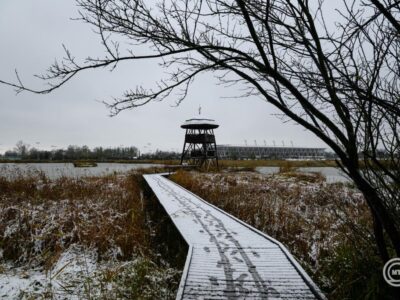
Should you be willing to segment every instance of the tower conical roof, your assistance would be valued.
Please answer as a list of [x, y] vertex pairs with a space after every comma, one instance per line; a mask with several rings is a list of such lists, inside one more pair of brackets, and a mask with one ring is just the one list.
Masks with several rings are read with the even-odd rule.
[[213, 119], [201, 118], [193, 118], [185, 121], [181, 126], [181, 128], [186, 129], [214, 129], [219, 127], [219, 125]]

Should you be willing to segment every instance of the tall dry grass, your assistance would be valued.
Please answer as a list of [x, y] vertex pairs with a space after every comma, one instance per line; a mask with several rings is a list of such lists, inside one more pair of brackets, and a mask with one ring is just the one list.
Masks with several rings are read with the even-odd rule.
[[118, 248], [118, 255], [122, 260], [131, 257], [134, 252], [146, 252], [147, 238], [140, 196], [141, 190], [135, 177], [131, 176], [126, 178], [111, 176], [101, 178], [81, 179], [63, 178], [53, 181], [41, 178], [29, 177], [22, 177], [12, 180], [0, 178], [1, 199], [0, 204], [0, 233], [4, 259], [25, 263], [29, 260], [37, 264], [44, 264], [48, 269], [55, 262], [61, 252], [72, 244], [77, 243], [97, 249], [100, 259], [111, 247]]
[[271, 159], [252, 159], [248, 160], [220, 160], [219, 162], [220, 166], [225, 167], [243, 167], [252, 168], [264, 166], [277, 167], [281, 167], [290, 166], [294, 168], [303, 167], [337, 167], [336, 161], [332, 160], [293, 160]]
[[[154, 228], [149, 226], [145, 188], [141, 170], [127, 175], [112, 175], [104, 177], [69, 178], [65, 177], [55, 180], [50, 180], [42, 173], [21, 174], [12, 178], [0, 177], [0, 267], [6, 272], [5, 264], [14, 268], [21, 267], [27, 269], [32, 268], [50, 272], [63, 254], [71, 247], [77, 246], [95, 251], [98, 261], [110, 262], [110, 267], [96, 277], [101, 286], [97, 286], [97, 291], [101, 291], [100, 298], [105, 299], [119, 297], [154, 299], [154, 294], [170, 300], [174, 297], [180, 277], [179, 269], [169, 267], [167, 258], [160, 260], [159, 253], [154, 250], [152, 232]], [[81, 299], [92, 298], [86, 292], [78, 295]], [[52, 293], [42, 294], [33, 297], [49, 297], [53, 297]], [[114, 287], [111, 291], [106, 286]], [[88, 283], [92, 280], [89, 276]]]

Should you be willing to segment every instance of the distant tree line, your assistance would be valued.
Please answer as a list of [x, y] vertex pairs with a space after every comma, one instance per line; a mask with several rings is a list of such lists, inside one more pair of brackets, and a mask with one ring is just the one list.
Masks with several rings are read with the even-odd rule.
[[147, 153], [141, 154], [140, 158], [143, 159], [148, 159], [167, 160], [180, 159], [180, 157], [181, 153], [179, 153], [172, 151], [166, 151], [156, 150], [156, 151], [151, 153]]
[[88, 159], [89, 160], [129, 160], [138, 158], [140, 154], [138, 148], [134, 146], [126, 147], [96, 147], [92, 149], [85, 145], [81, 146], [70, 145], [65, 149], [44, 150], [40, 150], [27, 144], [22, 141], [19, 141], [13, 150], [6, 151], [2, 158], [10, 160], [16, 159], [17, 160], [84, 160]]

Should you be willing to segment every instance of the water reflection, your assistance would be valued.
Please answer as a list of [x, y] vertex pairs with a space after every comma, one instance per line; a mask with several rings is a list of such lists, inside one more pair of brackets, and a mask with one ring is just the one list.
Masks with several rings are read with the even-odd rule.
[[[351, 182], [351, 178], [350, 180], [339, 168], [329, 167], [302, 167], [297, 169], [297, 171], [308, 173], [313, 172], [318, 172], [325, 176], [328, 183], [333, 183], [340, 182], [344, 183]], [[259, 173], [264, 174], [275, 174], [279, 172], [279, 167], [257, 167], [256, 169]]]
[[56, 179], [62, 177], [102, 176], [117, 173], [122, 173], [137, 169], [163, 166], [156, 164], [134, 164], [112, 163], [98, 163], [96, 167], [91, 167], [77, 168], [71, 163], [2, 163], [0, 166], [0, 172], [2, 176], [13, 177], [26, 174], [33, 173], [40, 171], [44, 172], [45, 175], [51, 179]]

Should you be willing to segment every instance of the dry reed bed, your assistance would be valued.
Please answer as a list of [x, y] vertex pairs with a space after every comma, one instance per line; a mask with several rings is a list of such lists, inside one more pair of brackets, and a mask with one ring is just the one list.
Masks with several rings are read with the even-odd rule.
[[[358, 297], [363, 297], [365, 290], [360, 291], [356, 288], [365, 289], [371, 272], [375, 272], [380, 276], [380, 264], [376, 271], [375, 259], [376, 255], [372, 240], [370, 215], [361, 195], [357, 190], [342, 184], [327, 184], [321, 174], [301, 174], [289, 169], [287, 173], [275, 175], [261, 175], [253, 172], [215, 173], [179, 172], [172, 176], [172, 179], [213, 204], [282, 242], [295, 256], [329, 296], [333, 299], [342, 299], [351, 296], [353, 292], [358, 293]], [[356, 263], [365, 264], [365, 270], [351, 270], [357, 268]], [[355, 248], [347, 249], [347, 244]], [[372, 256], [374, 261], [369, 265]], [[363, 286], [357, 287], [358, 282]]]
[[134, 298], [151, 299], [155, 297], [172, 298], [179, 279], [179, 271], [169, 268], [167, 264], [155, 264], [152, 259], [158, 256], [150, 249], [149, 229], [145, 223], [145, 214], [143, 202], [142, 178], [139, 173], [123, 176], [113, 176], [81, 179], [65, 178], [51, 181], [38, 171], [27, 176], [17, 176], [13, 179], [0, 177], [0, 283], [0, 290], [12, 297], [29, 299], [74, 297], [78, 299], [87, 298]]
[[290, 160], [268, 159], [252, 159], [248, 160], [220, 160], [219, 162], [221, 167], [236, 167], [253, 168], [265, 166], [276, 167], [289, 167], [293, 168], [304, 167], [337, 167], [336, 161], [332, 160], [294, 160], [288, 161]]

